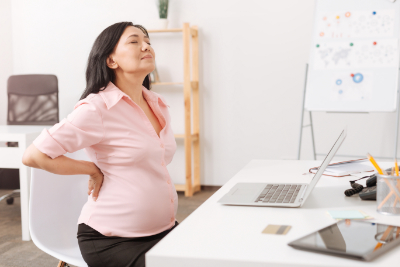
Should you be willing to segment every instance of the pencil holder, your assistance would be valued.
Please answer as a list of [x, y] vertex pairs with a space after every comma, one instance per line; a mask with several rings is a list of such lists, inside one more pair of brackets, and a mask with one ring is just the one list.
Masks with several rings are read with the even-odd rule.
[[386, 215], [400, 215], [400, 176], [396, 176], [382, 175], [377, 174], [377, 212]]

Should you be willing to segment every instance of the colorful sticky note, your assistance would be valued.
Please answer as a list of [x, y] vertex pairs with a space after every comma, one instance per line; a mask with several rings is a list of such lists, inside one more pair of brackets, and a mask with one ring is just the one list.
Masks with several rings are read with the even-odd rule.
[[327, 212], [335, 219], [362, 219], [367, 217], [359, 211], [357, 210], [332, 210]]

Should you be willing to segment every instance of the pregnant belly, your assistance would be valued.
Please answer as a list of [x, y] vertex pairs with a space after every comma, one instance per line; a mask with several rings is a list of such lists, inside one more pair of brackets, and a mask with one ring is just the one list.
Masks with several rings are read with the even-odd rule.
[[[105, 225], [110, 225], [115, 229], [122, 232], [117, 234], [114, 231], [114, 235], [124, 236], [120, 233], [141, 233], [144, 235], [150, 235], [171, 223], [171, 217], [174, 217], [175, 198], [169, 188], [163, 184], [149, 184], [143, 183], [135, 184], [130, 181], [118, 181], [118, 183], [109, 182], [105, 179], [97, 200], [94, 204], [91, 219], [93, 223]], [[113, 235], [112, 232], [107, 235]]]

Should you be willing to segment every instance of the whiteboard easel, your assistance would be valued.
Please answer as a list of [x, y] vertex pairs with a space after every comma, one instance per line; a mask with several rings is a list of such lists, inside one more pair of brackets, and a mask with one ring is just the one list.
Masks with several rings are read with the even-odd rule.
[[[303, 125], [304, 117], [304, 112], [306, 111], [305, 106], [306, 86], [307, 82], [308, 64], [306, 64], [306, 68], [305, 81], [303, 97], [302, 106], [301, 118], [300, 129], [299, 139], [298, 154], [297, 159], [300, 160], [302, 137], [303, 128], [308, 127], [310, 127], [311, 131], [312, 144], [313, 150], [313, 157], [315, 161], [317, 155], [321, 155], [325, 156], [327, 154], [317, 154], [316, 151], [314, 135], [313, 123], [312, 118], [312, 111], [309, 110], [309, 116], [310, 124], [306, 125]], [[397, 111], [396, 118], [396, 123], [394, 141], [395, 144], [394, 149], [394, 158], [398, 158], [397, 157], [398, 135], [399, 124], [400, 116], [400, 110], [399, 106], [400, 100], [400, 89], [397, 90], [396, 113]], [[338, 156], [355, 157], [362, 158], [366, 156], [355, 155], [335, 155]], [[390, 157], [375, 157], [377, 158], [390, 159], [394, 159]], [[365, 113], [367, 112], [362, 112]]]
[[[400, 115], [399, 104], [399, 51], [400, 29], [400, 1], [378, 0], [316, 0], [313, 35], [309, 61], [307, 65], [302, 108], [298, 157], [300, 159], [302, 132], [304, 127], [310, 127], [313, 147], [314, 159], [316, 159], [315, 144], [312, 117], [312, 111], [319, 111], [349, 113], [397, 112], [395, 134], [395, 147], [394, 156], [397, 157], [398, 131]], [[310, 124], [303, 126], [304, 111], [309, 111]]]

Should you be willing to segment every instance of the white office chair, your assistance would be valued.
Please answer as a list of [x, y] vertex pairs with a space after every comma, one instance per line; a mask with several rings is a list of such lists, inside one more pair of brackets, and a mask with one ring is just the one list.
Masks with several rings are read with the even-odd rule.
[[[57, 175], [41, 169], [31, 168], [31, 182], [29, 224], [31, 236], [34, 243], [38, 248], [50, 255], [60, 260], [59, 266], [66, 266], [66, 263], [82, 267], [88, 267], [81, 255], [77, 238], [77, 221], [82, 207], [87, 200], [87, 187], [89, 175]], [[83, 150], [80, 150], [73, 153], [68, 153], [64, 155], [74, 159], [91, 161]]]

